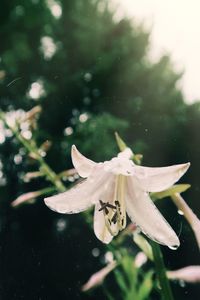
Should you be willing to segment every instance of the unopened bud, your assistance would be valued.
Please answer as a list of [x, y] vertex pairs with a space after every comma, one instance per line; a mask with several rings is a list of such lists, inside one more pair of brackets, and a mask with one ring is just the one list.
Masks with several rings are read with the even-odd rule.
[[106, 277], [116, 266], [117, 265], [115, 261], [114, 261], [110, 263], [105, 267], [99, 271], [93, 274], [85, 284], [83, 285], [81, 290], [83, 291], [87, 291], [100, 285], [101, 285]]
[[169, 279], [176, 280], [178, 280], [190, 283], [199, 283], [200, 281], [200, 266], [196, 265], [192, 266], [190, 266], [182, 268], [177, 270], [171, 271], [167, 271], [167, 275]]
[[139, 268], [144, 264], [146, 263], [148, 259], [144, 252], [141, 251], [140, 253], [139, 251], [135, 257], [134, 263], [137, 268]]
[[21, 195], [12, 202], [11, 205], [13, 207], [15, 207], [25, 202], [29, 202], [29, 201], [34, 199], [39, 196], [40, 196], [40, 192], [38, 191], [34, 191], [36, 192], [29, 192]]

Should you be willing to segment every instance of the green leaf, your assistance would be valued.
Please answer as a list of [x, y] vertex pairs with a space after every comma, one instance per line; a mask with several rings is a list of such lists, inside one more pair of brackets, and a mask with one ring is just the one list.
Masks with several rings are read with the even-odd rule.
[[151, 261], [153, 261], [153, 257], [152, 248], [148, 241], [140, 234], [139, 233], [135, 233], [133, 236], [133, 239], [134, 241], [137, 245], [146, 255]]
[[177, 193], [181, 194], [180, 193], [184, 192], [192, 186], [189, 184], [176, 184], [178, 185], [173, 185], [173, 186], [166, 190], [161, 192], [151, 193], [151, 198], [152, 196], [153, 200], [161, 199], [165, 197], [169, 197], [176, 193]]
[[145, 276], [143, 281], [140, 285], [140, 287], [137, 294], [137, 299], [140, 300], [149, 299], [149, 294], [150, 294], [153, 287], [153, 282], [152, 278], [153, 274], [153, 271], [149, 271]]
[[124, 277], [121, 272], [117, 269], [115, 269], [114, 272], [115, 277], [117, 282], [119, 286], [122, 291], [122, 292], [126, 293], [128, 288], [127, 284], [125, 282]]

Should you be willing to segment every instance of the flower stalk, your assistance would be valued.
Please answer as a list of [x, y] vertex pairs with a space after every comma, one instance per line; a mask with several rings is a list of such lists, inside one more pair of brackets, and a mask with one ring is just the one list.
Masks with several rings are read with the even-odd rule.
[[167, 279], [166, 271], [165, 267], [162, 253], [160, 247], [156, 242], [152, 241], [151, 240], [151, 245], [152, 247], [154, 260], [156, 272], [159, 281], [160, 287], [160, 291], [162, 299], [163, 300], [172, 300], [174, 299], [173, 296], [169, 282], [168, 277]]
[[64, 192], [66, 189], [62, 182], [58, 177], [56, 173], [52, 170], [44, 160], [40, 153], [39, 152], [37, 147], [35, 141], [32, 140], [31, 142], [27, 141], [21, 134], [17, 125], [17, 123], [15, 126], [11, 126], [6, 120], [5, 114], [1, 113], [0, 116], [4, 123], [7, 128], [10, 129], [13, 134], [17, 139], [27, 150], [39, 163], [42, 171], [49, 181], [56, 187], [59, 192]]
[[197, 243], [200, 249], [200, 221], [197, 216], [196, 216], [192, 210], [187, 204], [179, 193], [175, 193], [175, 194], [171, 196], [172, 199], [174, 203], [177, 207], [179, 211], [181, 211], [184, 216], [190, 225], [194, 233]]

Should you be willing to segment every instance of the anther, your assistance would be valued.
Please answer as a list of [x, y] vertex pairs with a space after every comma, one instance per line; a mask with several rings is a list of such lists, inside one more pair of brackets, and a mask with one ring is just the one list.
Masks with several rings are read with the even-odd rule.
[[111, 220], [115, 225], [117, 221], [117, 213], [116, 211]]
[[99, 210], [100, 211], [105, 210], [105, 213], [108, 214], [109, 213], [108, 208], [115, 209], [116, 209], [116, 206], [113, 205], [108, 202], [104, 202], [101, 200], [99, 200], [101, 207]]

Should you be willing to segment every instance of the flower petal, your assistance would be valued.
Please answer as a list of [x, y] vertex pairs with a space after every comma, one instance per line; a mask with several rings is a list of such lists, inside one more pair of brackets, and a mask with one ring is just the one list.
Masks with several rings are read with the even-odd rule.
[[[98, 239], [107, 244], [112, 240], [113, 236], [117, 235], [119, 231], [119, 229], [118, 222], [113, 222], [112, 220], [114, 216], [116, 213], [116, 209], [113, 209], [108, 206], [106, 209], [107, 213], [105, 213], [106, 211], [101, 209], [103, 208], [101, 207], [100, 202], [95, 205], [94, 220], [94, 232]], [[104, 204], [108, 203], [111, 205], [115, 206], [116, 194], [116, 190], [115, 192], [116, 186], [115, 187], [116, 181], [116, 176], [112, 175], [109, 175], [109, 179], [107, 183], [102, 189], [102, 191], [100, 195], [100, 199]]]
[[73, 145], [71, 151], [71, 155], [73, 164], [79, 175], [84, 178], [88, 177], [90, 175], [94, 168], [97, 164], [98, 163], [92, 162], [94, 161], [88, 159], [80, 153], [77, 149], [75, 145]]
[[107, 185], [108, 175], [102, 169], [98, 167], [94, 174], [79, 184], [78, 184], [73, 188], [63, 193], [50, 197], [44, 199], [46, 205], [51, 209], [60, 213], [64, 213], [69, 214], [74, 213], [78, 213], [85, 210], [94, 204], [100, 199], [99, 197], [102, 191], [102, 186]]
[[126, 148], [122, 151], [119, 153], [118, 153], [117, 157], [121, 159], [131, 159], [131, 158], [133, 155], [133, 153], [131, 149], [127, 147], [128, 148]]
[[185, 163], [187, 164], [182, 164], [165, 167], [157, 168], [143, 167], [139, 166], [135, 166], [135, 174], [138, 179], [142, 189], [149, 192], [159, 192], [164, 190], [170, 187], [182, 177], [185, 172], [186, 172], [190, 165], [190, 163]]
[[103, 212], [98, 210], [101, 208], [101, 207], [99, 203], [98, 202], [95, 206], [94, 219], [94, 231], [97, 238], [101, 241], [106, 244], [110, 243], [113, 238], [113, 237], [108, 230], [105, 222], [105, 218]]
[[139, 226], [142, 231], [153, 240], [161, 244], [166, 245], [169, 247], [174, 248], [179, 246], [179, 240], [176, 234], [161, 214], [150, 198], [148, 194], [142, 190], [138, 184], [134, 179], [129, 177], [127, 180], [127, 187], [128, 191], [127, 192], [126, 202], [127, 212], [132, 222]]

